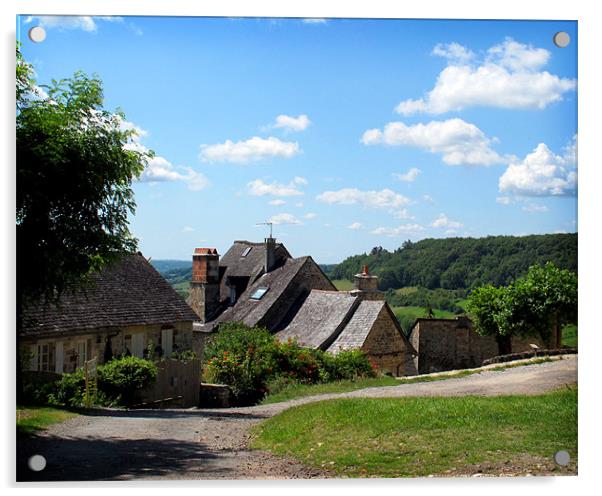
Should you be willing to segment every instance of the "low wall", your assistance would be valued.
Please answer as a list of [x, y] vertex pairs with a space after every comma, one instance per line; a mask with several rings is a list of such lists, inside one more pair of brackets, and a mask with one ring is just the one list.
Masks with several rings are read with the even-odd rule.
[[487, 359], [482, 362], [483, 366], [492, 364], [509, 362], [513, 361], [533, 358], [538, 357], [556, 356], [560, 355], [577, 354], [578, 350], [575, 348], [562, 348], [560, 349], [542, 349], [520, 352], [497, 356]]
[[232, 396], [229, 386], [221, 384], [210, 384], [202, 383], [200, 389], [200, 398], [199, 405], [203, 407], [226, 408], [232, 406]]
[[157, 380], [151, 385], [141, 391], [138, 398], [138, 403], [150, 406], [169, 406], [190, 407], [199, 405], [200, 369], [200, 360], [196, 359], [184, 362], [177, 360], [170, 359], [161, 361], [157, 364], [158, 370]]

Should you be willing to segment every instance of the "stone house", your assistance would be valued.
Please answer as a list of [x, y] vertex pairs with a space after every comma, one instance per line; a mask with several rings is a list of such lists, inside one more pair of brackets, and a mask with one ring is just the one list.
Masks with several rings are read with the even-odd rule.
[[322, 349], [332, 353], [355, 348], [364, 350], [379, 368], [394, 375], [410, 375], [415, 373], [414, 358], [416, 353], [402, 331], [390, 308], [384, 301], [384, 295], [377, 290], [377, 278], [365, 272], [356, 276], [356, 288], [350, 292], [339, 292], [313, 259], [309, 256], [293, 258], [283, 245], [270, 236], [263, 244], [237, 240], [221, 260], [215, 248], [197, 248], [193, 255], [192, 278], [188, 302], [201, 319], [193, 327], [193, 348], [200, 355], [209, 336], [223, 323], [239, 322], [251, 327], [256, 326], [265, 327], [282, 340], [294, 338], [303, 346]]
[[417, 373], [414, 358], [417, 354], [412, 345], [408, 340], [388, 304], [384, 300], [384, 295], [377, 290], [378, 278], [370, 275], [366, 266], [363, 272], [355, 276], [355, 289], [349, 292], [312, 290], [288, 326], [276, 334], [279, 340], [295, 339], [303, 346], [321, 350], [335, 354], [344, 350], [361, 349], [378, 369], [395, 376], [415, 375]]
[[163, 356], [192, 349], [192, 326], [198, 317], [177, 293], [141, 254], [137, 253], [125, 256], [92, 275], [90, 285], [84, 290], [63, 292], [59, 307], [40, 305], [24, 308], [21, 327], [18, 331], [19, 348], [28, 354], [28, 370], [61, 373], [69, 373], [84, 365], [85, 361], [95, 358], [102, 364], [113, 356], [127, 354], [142, 357], [147, 355], [149, 346], [153, 347], [155, 352]]
[[314, 260], [309, 256], [293, 258], [283, 245], [270, 236], [263, 244], [237, 240], [220, 261], [217, 250], [210, 248], [197, 248], [193, 255], [193, 268], [188, 303], [199, 316], [199, 321], [193, 325], [194, 351], [201, 355], [206, 340], [222, 323], [239, 322], [249, 326], [260, 326], [275, 332], [285, 328], [312, 289], [337, 290]]
[[[436, 319], [420, 318], [416, 320], [409, 334], [409, 339], [418, 354], [415, 358], [415, 365], [419, 374], [467, 368], [479, 367], [483, 360], [499, 355], [497, 343], [494, 336], [481, 336], [475, 332], [471, 320], [463, 315], [454, 319]], [[512, 352], [528, 351], [532, 349], [531, 345], [542, 347], [541, 340], [536, 338], [524, 339], [512, 337]]]

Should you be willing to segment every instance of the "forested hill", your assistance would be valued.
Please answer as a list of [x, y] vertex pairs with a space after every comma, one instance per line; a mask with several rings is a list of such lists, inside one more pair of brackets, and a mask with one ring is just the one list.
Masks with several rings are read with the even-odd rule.
[[368, 265], [370, 272], [380, 277], [380, 289], [400, 288], [410, 286], [422, 286], [427, 288], [468, 289], [491, 283], [495, 285], [506, 285], [516, 278], [525, 274], [530, 265], [550, 261], [559, 267], [577, 271], [577, 233], [572, 234], [553, 234], [521, 236], [494, 236], [483, 238], [460, 238], [426, 239], [416, 242], [407, 241], [392, 253], [380, 247], [373, 248], [369, 254], [356, 255], [348, 258], [333, 268], [328, 275], [333, 279], [352, 279], [354, 274], [360, 272], [363, 265]]

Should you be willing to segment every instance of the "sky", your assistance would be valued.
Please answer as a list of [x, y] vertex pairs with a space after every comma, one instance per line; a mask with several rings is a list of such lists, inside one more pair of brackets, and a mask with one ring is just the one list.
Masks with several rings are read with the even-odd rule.
[[[153, 150], [156, 155], [134, 186], [137, 208], [130, 225], [144, 255], [157, 259], [190, 259], [195, 247], [216, 247], [222, 255], [236, 238], [260, 242], [270, 231], [263, 223], [272, 222], [274, 235], [295, 256], [311, 255], [318, 263], [335, 263], [379, 245], [392, 251], [408, 239], [577, 232], [577, 25], [571, 21], [491, 21], [130, 17], [45, 17], [26, 15], [17, 18], [17, 33], [25, 59], [34, 65], [39, 84], [70, 76], [77, 70], [98, 74], [104, 85], [106, 110], [124, 110], [128, 125], [140, 132], [130, 147]], [[39, 44], [26, 36], [32, 26], [44, 26], [47, 38]], [[572, 42], [565, 48], [554, 46], [553, 35], [561, 31], [568, 33]]]

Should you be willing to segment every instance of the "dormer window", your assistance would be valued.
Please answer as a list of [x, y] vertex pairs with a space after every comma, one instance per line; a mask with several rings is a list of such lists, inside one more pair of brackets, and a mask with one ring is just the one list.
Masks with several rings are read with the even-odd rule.
[[252, 249], [252, 247], [247, 247], [243, 252], [241, 256], [242, 258], [247, 257], [247, 256], [250, 252]]
[[269, 289], [268, 287], [260, 287], [251, 295], [250, 299], [255, 300], [259, 300], [266, 294]]

